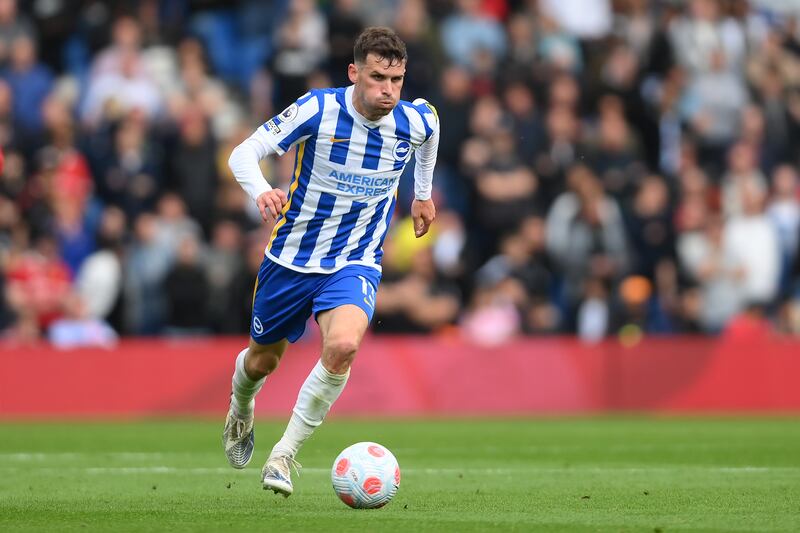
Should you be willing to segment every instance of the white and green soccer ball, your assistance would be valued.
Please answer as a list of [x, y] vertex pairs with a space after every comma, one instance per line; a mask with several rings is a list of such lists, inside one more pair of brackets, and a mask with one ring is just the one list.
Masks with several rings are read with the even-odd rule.
[[387, 504], [395, 495], [398, 489], [401, 477], [399, 465], [395, 457], [388, 449], [381, 445], [373, 442], [360, 442], [350, 446], [341, 452], [334, 462], [331, 473], [333, 488], [339, 498], [346, 504], [353, 508], [366, 509], [380, 508]]

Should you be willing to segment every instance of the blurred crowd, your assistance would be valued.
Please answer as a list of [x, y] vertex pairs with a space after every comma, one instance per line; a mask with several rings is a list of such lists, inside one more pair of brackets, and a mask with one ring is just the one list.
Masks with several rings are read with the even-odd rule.
[[[269, 232], [226, 166], [231, 149], [310, 87], [343, 86], [355, 36], [368, 25], [391, 25], [407, 43], [409, 59], [403, 97], [425, 97], [438, 108], [442, 139], [434, 183], [438, 217], [430, 236], [415, 240], [408, 212], [413, 195], [413, 169], [407, 168], [386, 249], [373, 329], [378, 333], [454, 333], [491, 346], [516, 335], [574, 334], [591, 341], [614, 335], [717, 333], [733, 328], [800, 334], [800, 5], [784, 0], [272, 0], [177, 0], [0, 2], [0, 145], [5, 153], [0, 195], [0, 332], [19, 343], [44, 337], [61, 346], [111, 345], [121, 335], [241, 334], [248, 332], [253, 285]], [[262, 168], [274, 186], [287, 187], [294, 160], [286, 157], [265, 161]]]

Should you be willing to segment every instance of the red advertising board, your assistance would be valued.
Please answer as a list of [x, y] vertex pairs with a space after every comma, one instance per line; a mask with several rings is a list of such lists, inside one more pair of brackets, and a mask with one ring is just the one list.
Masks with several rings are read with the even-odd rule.
[[[614, 411], [697, 412], [800, 412], [800, 340], [760, 339], [650, 338], [629, 348], [613, 340], [591, 346], [569, 338], [523, 339], [492, 348], [474, 346], [455, 337], [371, 337], [364, 341], [345, 392], [334, 407], [333, 415], [393, 415], [397, 416], [584, 413]], [[0, 418], [53, 417], [57, 416], [102, 417], [224, 413], [227, 407], [234, 357], [245, 346], [246, 338], [182, 340], [126, 340], [113, 349], [58, 350], [46, 344], [30, 346], [0, 345]], [[319, 356], [318, 342], [312, 339], [292, 346], [261, 392], [256, 411], [259, 416], [287, 416], [301, 384]]]

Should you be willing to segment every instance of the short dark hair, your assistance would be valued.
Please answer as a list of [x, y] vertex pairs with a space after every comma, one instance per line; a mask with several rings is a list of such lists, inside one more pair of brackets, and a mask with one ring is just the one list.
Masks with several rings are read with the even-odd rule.
[[362, 65], [366, 60], [368, 54], [375, 54], [381, 61], [385, 59], [389, 61], [390, 65], [396, 62], [400, 63], [407, 60], [407, 56], [406, 45], [391, 28], [385, 27], [368, 27], [359, 35], [355, 42], [354, 49], [354, 61]]

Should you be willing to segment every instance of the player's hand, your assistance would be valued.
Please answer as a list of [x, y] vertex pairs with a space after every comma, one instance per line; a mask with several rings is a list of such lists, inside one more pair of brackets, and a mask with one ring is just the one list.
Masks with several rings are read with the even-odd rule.
[[256, 201], [258, 207], [263, 220], [269, 222], [276, 219], [281, 210], [288, 200], [284, 191], [278, 188], [274, 188], [259, 195]]
[[436, 210], [432, 199], [424, 200], [415, 199], [412, 203], [411, 211], [416, 239], [419, 238], [427, 234], [431, 224], [434, 220], [436, 215]]

